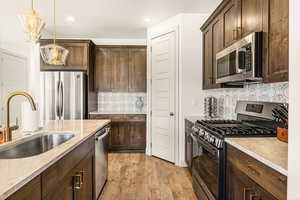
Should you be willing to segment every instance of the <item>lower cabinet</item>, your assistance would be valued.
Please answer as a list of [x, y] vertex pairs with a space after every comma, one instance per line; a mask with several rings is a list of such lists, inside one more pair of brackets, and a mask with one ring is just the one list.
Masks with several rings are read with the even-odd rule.
[[41, 190], [41, 176], [39, 176], [35, 178], [20, 189], [8, 198], [7, 200], [40, 200], [42, 199], [41, 196], [42, 195]]
[[62, 158], [47, 169], [40, 175], [24, 186], [8, 198], [7, 200], [76, 200], [91, 200], [95, 199], [93, 191], [93, 169], [94, 147], [94, 137], [92, 136], [76, 148]]
[[227, 199], [230, 200], [277, 200], [277, 199], [267, 192], [261, 187], [253, 181], [246, 175], [229, 162], [228, 167], [228, 171], [227, 181], [228, 189], [227, 193], [228, 197]]
[[111, 131], [109, 137], [109, 150], [113, 152], [144, 152], [146, 148], [146, 115], [136, 115], [132, 114], [132, 115], [123, 114], [110, 115], [94, 114], [90, 114], [89, 117], [91, 119], [111, 119]]
[[229, 145], [228, 144], [227, 153], [227, 159], [226, 178], [227, 184], [226, 192], [228, 200], [287, 200], [287, 177], [284, 175], [260, 162], [252, 157]]
[[146, 123], [144, 122], [112, 122], [111, 128], [112, 128], [110, 136], [109, 149], [111, 151], [132, 151], [130, 150], [144, 151], [146, 147]]

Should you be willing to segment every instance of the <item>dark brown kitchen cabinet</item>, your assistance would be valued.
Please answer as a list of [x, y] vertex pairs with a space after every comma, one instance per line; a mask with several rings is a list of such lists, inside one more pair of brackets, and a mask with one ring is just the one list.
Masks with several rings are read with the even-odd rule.
[[96, 46], [95, 55], [95, 73], [94, 77], [96, 90], [100, 92], [146, 92], [146, 47], [142, 46]]
[[289, 57], [289, 0], [269, 0], [268, 7], [265, 9], [269, 10], [268, 20], [269, 24], [266, 24], [264, 39], [264, 45], [267, 45], [267, 49], [264, 52], [266, 56], [265, 56], [267, 60], [264, 61], [264, 82], [269, 83], [277, 82], [288, 81]]
[[[94, 45], [92, 41], [88, 40], [56, 40], [57, 44], [67, 49], [69, 52], [66, 62], [66, 64], [62, 66], [58, 66], [50, 65], [45, 63], [41, 57], [41, 63], [40, 68], [42, 71], [53, 70], [64, 70], [68, 71], [75, 70], [88, 70], [89, 67], [93, 66], [92, 59], [89, 58], [92, 58]], [[53, 40], [41, 40], [41, 46], [54, 43], [53, 42]]]
[[111, 126], [111, 133], [109, 137], [109, 148], [111, 151], [118, 150], [123, 150], [127, 149], [128, 145], [128, 127], [129, 129], [128, 123], [118, 122], [113, 122]]
[[142, 122], [130, 122], [129, 125], [129, 145], [128, 143], [129, 148], [133, 150], [137, 149], [137, 150], [141, 149], [145, 149], [146, 147], [146, 123]]
[[244, 37], [253, 32], [259, 32], [263, 31], [263, 8], [264, 0], [238, 0], [237, 7], [238, 5], [238, 14], [237, 18], [238, 28], [237, 27], [238, 35], [238, 39]]
[[[129, 56], [128, 58], [129, 50], [126, 48], [113, 48], [111, 49], [112, 69], [111, 84], [111, 88], [112, 92], [128, 92], [129, 76]], [[96, 78], [100, 78], [102, 77], [98, 77]]]
[[212, 44], [212, 32], [211, 27], [206, 27], [208, 28], [203, 31], [203, 49], [205, 49], [205, 51], [203, 51], [203, 89], [209, 89], [214, 88], [214, 86], [213, 81], [214, 83], [213, 76], [213, 63]]
[[111, 119], [111, 131], [109, 137], [109, 150], [113, 152], [144, 152], [146, 147], [146, 115], [140, 114], [141, 115], [129, 114], [113, 114], [109, 115], [109, 114], [105, 115], [101, 114], [90, 114], [89, 117], [91, 119]]
[[235, 168], [233, 164], [229, 162], [227, 166], [227, 184], [228, 188], [227, 192], [226, 192], [228, 196], [227, 199], [230, 200], [278, 200], [273, 196], [267, 192], [261, 187], [253, 181], [242, 172], [239, 169]]
[[238, 1], [236, 0], [231, 0], [229, 1], [228, 1], [223, 11], [223, 18], [224, 42], [224, 46], [226, 47], [230, 45], [238, 39], [238, 28], [239, 30], [238, 23], [238, 14], [239, 16], [238, 9]]
[[93, 199], [91, 195], [93, 195], [93, 173], [92, 169], [93, 167], [94, 145], [94, 141], [92, 137], [58, 161], [45, 171], [42, 174], [42, 190], [43, 200], [55, 200], [59, 199], [70, 200], [78, 200]]
[[41, 176], [39, 176], [35, 178], [28, 183], [16, 192], [10, 196], [7, 200], [41, 200], [42, 193], [41, 192]]
[[112, 61], [110, 58], [110, 49], [106, 48], [102, 48], [96, 47], [95, 52], [95, 72], [94, 76], [95, 88], [97, 91], [108, 92], [112, 90], [111, 84], [112, 80]]
[[142, 47], [143, 48], [130, 48], [129, 51], [129, 91], [132, 92], [146, 92], [146, 72], [147, 74], [146, 67], [146, 48]]
[[226, 168], [227, 189], [226, 187], [228, 198], [230, 200], [246, 200], [250, 199], [273, 200], [287, 200], [287, 177], [284, 175], [260, 162], [252, 157], [244, 153], [232, 146], [228, 145], [227, 150], [227, 170]]

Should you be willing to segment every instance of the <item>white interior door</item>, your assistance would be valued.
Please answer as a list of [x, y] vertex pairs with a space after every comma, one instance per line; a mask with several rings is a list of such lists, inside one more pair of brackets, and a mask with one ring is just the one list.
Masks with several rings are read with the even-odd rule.
[[176, 51], [175, 38], [176, 40], [175, 32], [172, 32], [156, 38], [152, 40], [152, 52], [151, 56], [152, 68], [152, 115], [152, 138], [152, 155], [166, 160], [174, 163], [174, 156], [175, 124], [175, 87]]
[[[18, 91], [27, 91], [28, 82], [27, 77], [28, 72], [27, 71], [26, 59], [20, 58], [19, 57], [0, 52], [0, 125], [5, 123], [5, 102], [7, 97], [11, 92]], [[11, 103], [10, 107], [11, 111], [10, 119], [13, 125], [17, 117], [21, 122], [21, 103], [27, 100], [23, 97], [16, 97]]]

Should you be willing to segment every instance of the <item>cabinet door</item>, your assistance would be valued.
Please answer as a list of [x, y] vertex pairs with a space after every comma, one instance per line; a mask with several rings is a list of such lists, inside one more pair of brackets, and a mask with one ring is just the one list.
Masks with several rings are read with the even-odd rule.
[[41, 191], [41, 176], [38, 176], [32, 180], [20, 189], [9, 197], [8, 196], [7, 200], [39, 200], [43, 199], [40, 197], [42, 196]]
[[227, 189], [226, 187], [227, 192], [226, 192], [228, 196], [227, 197], [228, 200], [276, 200], [276, 198], [269, 193], [267, 192], [253, 181], [245, 174], [235, 167], [234, 166], [231, 162], [228, 162], [227, 165]]
[[129, 125], [129, 140], [128, 149], [130, 149], [135, 150], [133, 149], [140, 150], [145, 150], [146, 146], [146, 122], [130, 122]]
[[223, 14], [223, 18], [224, 36], [224, 43], [225, 47], [229, 46], [230, 45], [238, 39], [238, 32], [237, 21], [238, 17], [237, 0], [232, 0], [230, 1], [229, 1], [224, 10]]
[[220, 86], [220, 84], [216, 84], [216, 78], [217, 80], [216, 73], [216, 64], [217, 66], [216, 58], [216, 54], [222, 50], [223, 50], [224, 39], [223, 32], [223, 22], [221, 17], [219, 17], [215, 19], [212, 24], [212, 63], [212, 77], [213, 77], [211, 81], [212, 83], [212, 88], [219, 88]]
[[66, 62], [66, 66], [77, 67], [78, 65], [78, 68], [85, 69], [86, 71], [88, 64], [88, 58], [89, 60], [88, 53], [88, 48], [89, 48], [88, 44], [83, 44], [85, 43], [80, 44], [76, 43], [66, 43], [61, 45], [70, 51], [69, 52], [68, 57]]
[[144, 47], [142, 48], [130, 48], [129, 51], [129, 91], [132, 92], [146, 92], [146, 48]]
[[203, 50], [204, 48], [203, 55], [203, 89], [210, 89], [213, 83], [213, 73], [212, 66], [213, 68], [212, 58], [213, 60], [212, 51], [212, 34], [211, 27], [208, 27], [203, 33]]
[[238, 14], [241, 14], [238, 18], [239, 22], [238, 23], [240, 28], [238, 29], [240, 37], [243, 37], [247, 35], [252, 32], [258, 32], [262, 31], [263, 21], [263, 0], [239, 0], [238, 3]]
[[[128, 92], [129, 78], [129, 53], [128, 48], [111, 48], [111, 56], [112, 70], [112, 74], [111, 87], [113, 92]], [[98, 77], [101, 78], [103, 77]]]
[[123, 150], [127, 149], [128, 145], [128, 123], [117, 122], [113, 122], [111, 125], [111, 132], [109, 138], [109, 149], [113, 151], [118, 150]]
[[268, 55], [269, 63], [265, 70], [265, 82], [271, 83], [276, 82], [288, 81], [289, 49], [288, 51], [289, 45], [289, 24], [288, 26], [289, 20], [289, 4], [288, 0], [269, 0], [269, 13], [268, 36]]
[[91, 151], [84, 160], [80, 162], [80, 163], [77, 168], [76, 166], [76, 170], [75, 174], [81, 177], [81, 185], [76, 189], [75, 187], [75, 200], [92, 200], [93, 198], [93, 157], [94, 151]]
[[101, 48], [97, 47], [95, 50], [95, 75], [94, 73], [95, 88], [97, 91], [104, 92], [108, 92], [112, 90], [111, 84], [112, 74], [112, 67], [111, 52], [109, 48]]

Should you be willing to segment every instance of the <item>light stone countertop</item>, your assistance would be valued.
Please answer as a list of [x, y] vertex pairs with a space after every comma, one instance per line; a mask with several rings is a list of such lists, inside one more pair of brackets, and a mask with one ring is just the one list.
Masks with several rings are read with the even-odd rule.
[[[50, 121], [46, 128], [42, 132], [38, 132], [35, 134], [43, 134], [43, 132], [56, 131], [60, 131], [75, 132], [76, 136], [62, 144], [44, 153], [34, 156], [25, 158], [17, 159], [0, 159], [0, 200], [4, 200], [27, 183], [40, 174], [46, 169], [72, 150], [98, 131], [100, 129], [109, 123], [110, 123], [110, 120], [77, 120], [71, 121]], [[18, 133], [14, 133], [13, 141], [9, 144], [4, 144], [0, 145], [0, 149], [12, 143], [17, 143], [21, 141], [29, 139], [32, 136], [23, 137]]]
[[288, 144], [280, 141], [275, 137], [271, 138], [267, 137], [269, 138], [259, 137], [261, 138], [226, 138], [225, 141], [229, 144], [237, 148], [238, 149], [254, 158], [277, 171], [286, 176], [288, 176]]
[[116, 115], [114, 114], [118, 115], [116, 114], [125, 115], [131, 115], [129, 114], [138, 115], [145, 115], [148, 113], [142, 112], [104, 112], [92, 111], [94, 112], [89, 112], [89, 114], [94, 115]]

